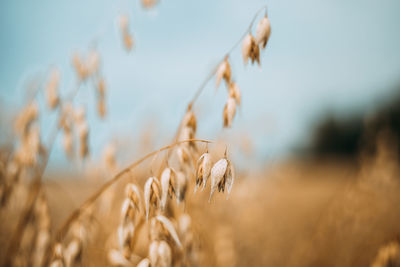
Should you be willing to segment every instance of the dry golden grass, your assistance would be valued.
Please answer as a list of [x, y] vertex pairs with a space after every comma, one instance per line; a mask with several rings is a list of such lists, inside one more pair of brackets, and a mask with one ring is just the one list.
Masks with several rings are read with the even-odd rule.
[[[90, 153], [90, 128], [85, 107], [74, 106], [74, 99], [83, 84], [93, 87], [97, 102], [97, 112], [100, 118], [106, 117], [106, 83], [102, 74], [100, 55], [93, 47], [85, 57], [76, 52], [71, 60], [76, 73], [76, 87], [66, 96], [59, 96], [60, 74], [56, 68], [50, 72], [45, 89], [48, 108], [57, 114], [57, 123], [49, 139], [43, 142], [39, 126], [43, 108], [37, 105], [39, 88], [15, 120], [16, 151], [0, 151], [0, 212], [2, 220], [0, 226], [0, 259], [3, 266], [149, 266], [153, 267], [184, 266], [335, 266], [399, 266], [400, 259], [398, 204], [400, 200], [397, 155], [392, 149], [390, 135], [383, 135], [376, 141], [377, 153], [372, 157], [364, 156], [358, 165], [344, 162], [283, 162], [265, 171], [244, 173], [236, 170], [229, 154], [229, 145], [196, 138], [197, 122], [194, 105], [207, 83], [215, 76], [217, 89], [223, 79], [227, 89], [227, 100], [222, 114], [224, 127], [231, 127], [241, 100], [241, 92], [234, 80], [230, 61], [231, 52], [242, 43], [243, 64], [260, 62], [261, 51], [266, 48], [272, 30], [265, 6], [255, 14], [247, 30], [233, 47], [227, 52], [198, 89], [189, 103], [171, 144], [143, 155], [121, 170], [118, 163], [114, 143], [106, 147], [101, 161], [94, 167], [86, 166], [87, 174], [68, 174], [62, 170], [49, 174], [45, 173], [50, 154], [58, 133], [62, 131], [64, 148], [68, 157], [78, 159], [83, 166]], [[120, 19], [120, 31], [125, 49], [130, 52], [134, 44], [128, 16]], [[252, 34], [254, 22], [263, 10], [265, 15], [259, 20], [255, 36]], [[147, 8], [158, 1], [141, 1]]]

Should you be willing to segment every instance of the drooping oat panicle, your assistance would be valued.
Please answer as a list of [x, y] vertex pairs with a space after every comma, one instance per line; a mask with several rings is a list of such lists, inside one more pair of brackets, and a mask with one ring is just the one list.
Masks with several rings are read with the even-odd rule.
[[208, 179], [210, 175], [211, 171], [212, 164], [211, 159], [211, 155], [207, 152], [205, 153], [198, 159], [197, 164], [196, 179], [196, 183], [194, 191], [195, 192], [197, 191], [198, 187], [202, 186], [202, 191], [203, 191], [206, 185]]
[[229, 94], [234, 98], [238, 106], [240, 106], [241, 102], [241, 94], [239, 86], [234, 82], [230, 82], [228, 90], [229, 90]]
[[255, 39], [251, 33], [249, 33], [244, 39], [242, 45], [242, 54], [243, 60], [245, 65], [247, 65], [249, 58], [253, 64], [256, 60], [259, 65], [260, 63], [260, 53], [258, 44], [257, 44]]
[[170, 220], [166, 217], [161, 215], [157, 215], [159, 216], [156, 216], [156, 220], [160, 222], [165, 230], [167, 231], [170, 236], [174, 241], [178, 248], [182, 249], [182, 245], [180, 241], [174, 226]]
[[159, 267], [168, 267], [172, 266], [172, 251], [170, 247], [167, 242], [163, 241], [154, 241], [150, 244], [149, 249], [149, 253], [150, 266]]
[[176, 176], [175, 172], [172, 168], [166, 167], [168, 168], [165, 168], [161, 175], [161, 190], [162, 192], [160, 205], [162, 210], [164, 210], [166, 206], [168, 195], [171, 199], [174, 194], [175, 194], [176, 180]]
[[271, 27], [269, 18], [266, 16], [264, 16], [259, 22], [257, 26], [256, 33], [256, 42], [257, 44], [262, 46], [263, 50], [265, 48], [268, 42], [270, 35], [271, 31]]
[[235, 115], [236, 111], [236, 99], [230, 94], [224, 108], [223, 117], [224, 123], [224, 127], [231, 127], [233, 119]]
[[148, 220], [150, 212], [150, 208], [153, 207], [158, 207], [160, 202], [160, 185], [156, 177], [151, 177], [146, 181], [144, 189], [145, 206], [146, 212], [146, 220]]
[[213, 195], [216, 190], [224, 192], [226, 187], [226, 189], [228, 193], [228, 197], [230, 193], [233, 185], [234, 179], [235, 178], [233, 164], [232, 166], [231, 162], [225, 157], [221, 159], [217, 162], [214, 165], [211, 170], [211, 191], [209, 199], [210, 202], [211, 200]]
[[58, 94], [60, 79], [60, 72], [58, 68], [55, 68], [51, 71], [49, 79], [46, 86], [46, 96], [47, 102], [50, 108], [53, 109], [58, 105], [59, 101], [59, 94]]
[[217, 90], [220, 85], [221, 80], [224, 79], [227, 84], [229, 84], [231, 80], [231, 68], [229, 62], [229, 58], [227, 55], [221, 64], [218, 66], [216, 73], [216, 89], [217, 87]]

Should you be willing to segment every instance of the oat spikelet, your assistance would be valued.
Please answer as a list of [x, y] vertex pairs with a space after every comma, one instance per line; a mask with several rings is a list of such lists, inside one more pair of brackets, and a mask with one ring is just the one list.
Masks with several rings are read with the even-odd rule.
[[83, 61], [79, 53], [77, 52], [75, 53], [74, 54], [72, 60], [73, 61], [73, 65], [75, 69], [77, 75], [82, 81], [86, 79], [88, 76], [88, 71], [87, 67]]
[[207, 152], [202, 155], [201, 156], [198, 160], [197, 164], [196, 179], [196, 183], [194, 191], [195, 192], [197, 191], [198, 187], [202, 186], [202, 191], [203, 191], [206, 185], [208, 179], [210, 175], [211, 171], [212, 164], [211, 159], [211, 155]]
[[71, 229], [73, 234], [73, 238], [66, 248], [64, 255], [65, 253], [66, 265], [69, 266], [75, 266], [80, 264], [82, 259], [82, 254], [83, 246], [84, 240], [85, 242], [86, 233], [85, 229], [82, 223], [78, 221], [78, 222], [74, 223]]
[[127, 16], [126, 15], [122, 15], [120, 19], [120, 28], [121, 30], [123, 43], [125, 48], [128, 52], [132, 49], [133, 45], [133, 38], [130, 33], [129, 28], [129, 20]]
[[174, 194], [175, 194], [176, 180], [176, 175], [174, 170], [169, 167], [165, 168], [161, 175], [161, 189], [162, 193], [160, 207], [161, 205], [161, 210], [164, 210], [167, 202], [167, 199], [168, 195], [171, 199]]
[[184, 172], [180, 171], [179, 170], [176, 174], [176, 190], [175, 188], [176, 195], [176, 199], [178, 204], [180, 204], [185, 198], [188, 185], [188, 181], [187, 177]]
[[241, 94], [239, 86], [234, 82], [231, 82], [229, 85], [229, 93], [235, 100], [238, 106], [240, 106], [241, 102]]
[[47, 81], [46, 90], [46, 96], [47, 102], [51, 110], [52, 109], [53, 109], [58, 105], [59, 101], [59, 96], [58, 92], [60, 80], [60, 73], [59, 69], [55, 68], [51, 71], [50, 75], [48, 83]]
[[114, 250], [110, 250], [107, 256], [108, 256], [108, 260], [112, 265], [119, 266], [132, 266], [132, 263], [118, 250], [112, 249]]
[[123, 202], [121, 206], [121, 220], [124, 222], [130, 219], [133, 220], [135, 216], [136, 207], [135, 206], [132, 200], [128, 198], [126, 198]]
[[160, 215], [158, 215], [157, 217], [156, 215], [156, 220], [160, 222], [165, 230], [169, 233], [170, 236], [174, 241], [179, 248], [182, 248], [182, 246], [176, 231], [172, 223], [169, 219], [164, 216]]
[[135, 232], [135, 227], [132, 221], [128, 221], [123, 223], [118, 227], [118, 239], [121, 252], [122, 251], [127, 251], [131, 252], [131, 242], [134, 236]]
[[160, 202], [160, 185], [156, 177], [149, 177], [145, 184], [144, 191], [145, 206], [146, 212], [146, 220], [148, 220], [149, 215], [151, 206], [152, 207], [158, 207]]
[[[183, 140], [194, 139], [196, 134], [197, 126], [197, 121], [194, 113], [192, 110], [191, 106], [189, 106], [185, 115], [182, 121], [182, 128], [179, 135], [179, 140]], [[195, 142], [189, 142], [181, 145], [190, 148], [194, 148], [196, 151], [196, 146]]]
[[231, 127], [233, 119], [235, 115], [236, 111], [236, 101], [235, 99], [231, 94], [228, 98], [228, 99], [224, 108], [223, 116], [224, 122], [224, 127]]
[[125, 190], [125, 196], [131, 200], [133, 204], [135, 209], [139, 212], [143, 211], [142, 210], [142, 201], [139, 189], [135, 184], [131, 183], [130, 183], [126, 185]]
[[155, 267], [168, 267], [172, 266], [172, 252], [170, 247], [167, 242], [163, 241], [154, 241], [150, 244], [149, 248], [149, 252], [150, 266]]
[[217, 87], [217, 90], [220, 85], [221, 80], [223, 79], [225, 80], [227, 84], [229, 84], [231, 80], [231, 68], [229, 63], [228, 56], [226, 56], [222, 63], [218, 66], [216, 74], [216, 89]]
[[158, 0], [141, 0], [141, 3], [144, 8], [151, 8], [155, 6], [157, 4]]
[[253, 64], [256, 60], [259, 65], [260, 63], [260, 53], [259, 48], [254, 37], [253, 37], [251, 33], [249, 33], [244, 39], [242, 45], [242, 55], [245, 66], [246, 65], [247, 65], [249, 57], [251, 61]]
[[224, 192], [226, 187], [226, 189], [228, 193], [228, 197], [230, 193], [233, 185], [235, 175], [234, 174], [234, 170], [233, 166], [229, 160], [225, 157], [221, 159], [217, 162], [214, 165], [211, 170], [211, 191], [209, 201], [211, 201], [213, 195], [216, 190]]
[[271, 27], [270, 22], [267, 16], [264, 16], [259, 22], [256, 31], [256, 42], [257, 44], [262, 46], [263, 50], [265, 48], [268, 42], [270, 35], [271, 31]]
[[152, 266], [150, 264], [150, 260], [146, 258], [144, 258], [144, 259], [140, 261], [137, 265], [137, 267], [148, 267]]

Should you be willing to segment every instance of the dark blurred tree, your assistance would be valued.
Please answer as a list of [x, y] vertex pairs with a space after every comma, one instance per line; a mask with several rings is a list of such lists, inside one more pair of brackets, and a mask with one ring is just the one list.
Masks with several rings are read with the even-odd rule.
[[[330, 115], [323, 118], [317, 123], [312, 135], [311, 150], [311, 154], [317, 156], [346, 156], [355, 157], [361, 152], [371, 154], [375, 152], [375, 142], [380, 132], [384, 131], [390, 131], [392, 135], [399, 140], [400, 134], [400, 93], [397, 93], [379, 107], [372, 113], [368, 110], [361, 114], [351, 114], [345, 118], [340, 118]], [[399, 148], [397, 143], [393, 143], [399, 152]], [[400, 92], [400, 85], [398, 88], [397, 92]]]

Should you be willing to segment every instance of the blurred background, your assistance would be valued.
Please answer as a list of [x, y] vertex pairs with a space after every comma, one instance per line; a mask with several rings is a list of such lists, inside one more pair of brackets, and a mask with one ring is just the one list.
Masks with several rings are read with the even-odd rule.
[[[226, 97], [222, 89], [215, 91], [215, 80], [210, 82], [195, 107], [199, 121], [199, 136], [212, 139], [216, 136], [245, 135], [252, 143], [253, 153], [249, 162], [270, 162], [286, 156], [306, 151], [322, 153], [354, 153], [362, 134], [365, 118], [374, 116], [393, 117], [388, 123], [396, 124], [400, 85], [400, 51], [399, 16], [400, 4], [397, 0], [307, 1], [250, 1], [228, 0], [190, 2], [181, 0], [161, 1], [154, 9], [144, 10], [138, 1], [43, 1], [39, 3], [16, 0], [0, 2], [0, 68], [1, 143], [5, 145], [12, 129], [8, 124], [13, 117], [5, 114], [16, 114], [26, 102], [26, 83], [34, 77], [43, 76], [54, 65], [61, 69], [61, 91], [68, 92], [73, 87], [75, 75], [72, 66], [72, 54], [77, 51], [83, 54], [95, 46], [101, 55], [102, 70], [107, 84], [107, 116], [104, 121], [97, 119], [91, 102], [93, 90], [82, 90], [75, 103], [87, 107], [91, 132], [90, 147], [94, 155], [101, 151], [105, 142], [118, 135], [137, 141], [144, 127], [155, 127], [153, 134], [158, 146], [164, 144], [173, 134], [189, 100], [207, 75], [224, 54], [242, 35], [256, 11], [266, 3], [272, 26], [272, 37], [261, 58], [261, 66], [243, 66], [239, 47], [233, 51], [231, 63], [234, 77], [242, 91], [243, 103], [232, 130], [222, 130], [222, 108]], [[118, 29], [120, 15], [128, 15], [135, 48], [128, 54], [122, 47]], [[60, 146], [55, 146], [50, 166], [67, 164]], [[43, 133], [56, 121], [51, 116], [42, 121]], [[334, 139], [336, 144], [329, 144]]]
[[[238, 171], [232, 193], [228, 200], [220, 193], [208, 204], [209, 188], [203, 193], [193, 194], [194, 181], [190, 181], [184, 207], [170, 203], [165, 213], [178, 229], [182, 215], [190, 219], [190, 248], [184, 251], [200, 266], [370, 266], [377, 267], [400, 266], [400, 193], [399, 137], [400, 130], [400, 0], [305, 0], [301, 1], [221, 0], [186, 1], [182, 0], [161, 0], [154, 8], [144, 9], [139, 0], [107, 1], [29, 1], [0, 1], [0, 164], [2, 205], [0, 215], [7, 218], [0, 226], [0, 248], [8, 246], [20, 216], [25, 198], [29, 200], [33, 172], [25, 171], [20, 173], [8, 158], [18, 142], [13, 129], [17, 116], [33, 97], [35, 87], [44, 87], [52, 69], [59, 68], [61, 75], [59, 90], [64, 97], [76, 86], [77, 75], [73, 65], [73, 55], [80, 54], [84, 58], [94, 50], [100, 55], [101, 73], [106, 85], [106, 117], [102, 120], [97, 114], [96, 92], [90, 81], [83, 83], [74, 102], [74, 107], [85, 107], [89, 126], [89, 159], [73, 158], [71, 163], [63, 151], [61, 134], [57, 137], [47, 169], [45, 164], [44, 180], [38, 202], [31, 205], [44, 205], [47, 238], [51, 237], [71, 213], [119, 169], [155, 149], [170, 143], [190, 101], [199, 87], [234, 44], [241, 39], [256, 11], [267, 4], [272, 31], [266, 50], [261, 51], [261, 66], [243, 64], [240, 44], [230, 55], [233, 79], [241, 89], [242, 100], [231, 129], [223, 128], [223, 109], [227, 95], [224, 84], [217, 91], [214, 78], [209, 81], [193, 108], [197, 118], [197, 138], [222, 141], [210, 149], [214, 162], [222, 157], [226, 143], [229, 157]], [[119, 214], [127, 183], [131, 182], [142, 188], [147, 178], [163, 166], [162, 158], [158, 157], [130, 172], [100, 197], [79, 219], [89, 232], [79, 263], [83, 266], [97, 266], [109, 264], [108, 253], [118, 247], [117, 230], [121, 223]], [[17, 266], [28, 266], [33, 243], [23, 242], [31, 234], [35, 243], [39, 216], [26, 221], [26, 231], [22, 231], [20, 249], [15, 249]], [[36, 97], [40, 110], [41, 141], [47, 146], [58, 116], [46, 106], [44, 91]], [[137, 220], [134, 227], [139, 226], [134, 263], [148, 256], [148, 223], [141, 229]], [[124, 16], [129, 19], [129, 30], [133, 38], [133, 49], [127, 52], [122, 41], [120, 19]], [[117, 158], [112, 169], [103, 162], [104, 150], [110, 142], [116, 144]], [[63, 240], [65, 248], [72, 239], [70, 231]], [[0, 252], [0, 264], [9, 253], [3, 248]], [[195, 176], [189, 165], [186, 178]], [[263, 16], [259, 13], [252, 31]], [[174, 255], [175, 264], [183, 259]]]

